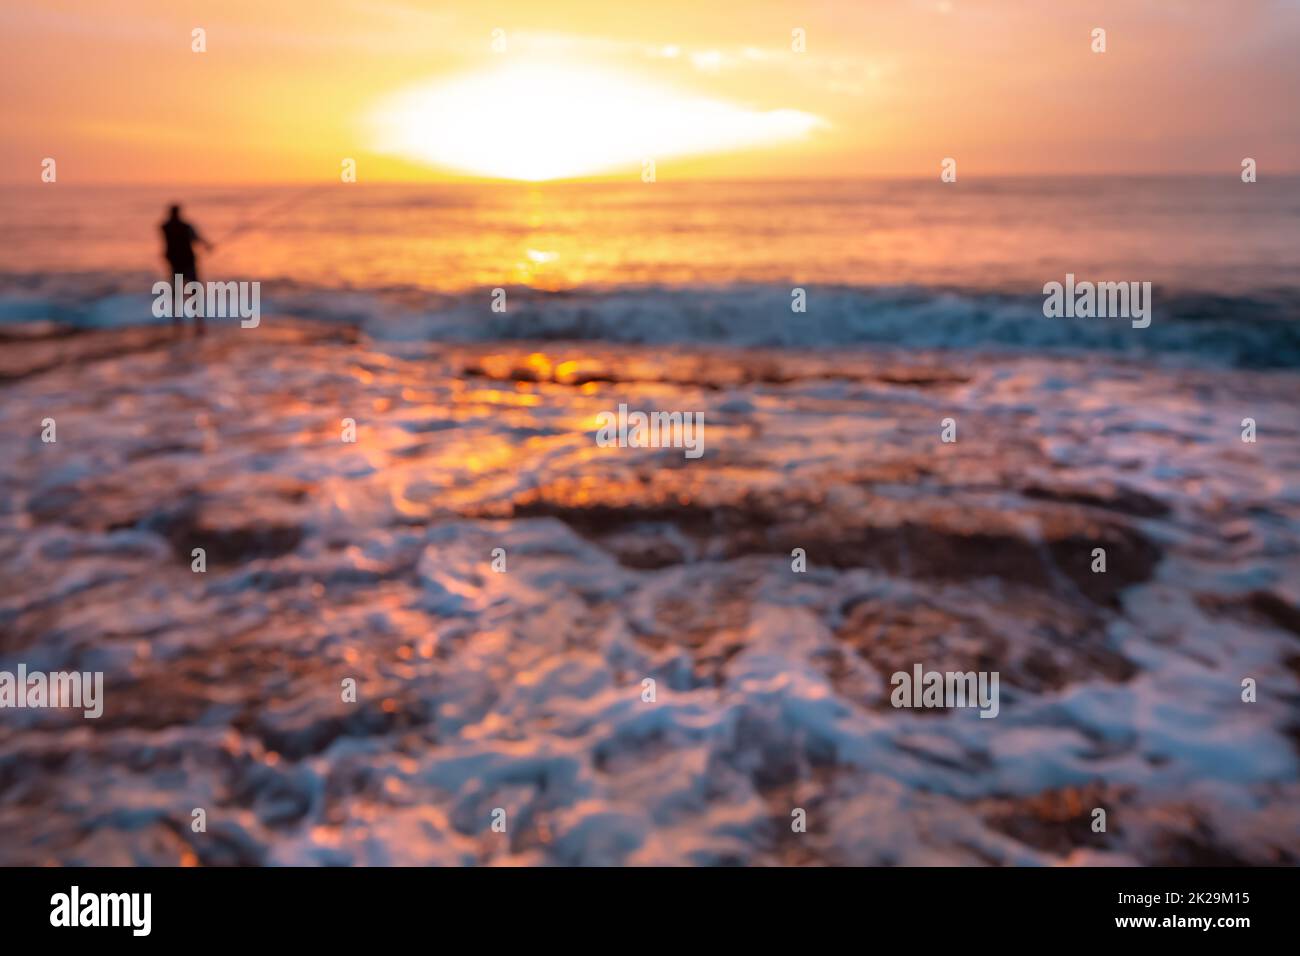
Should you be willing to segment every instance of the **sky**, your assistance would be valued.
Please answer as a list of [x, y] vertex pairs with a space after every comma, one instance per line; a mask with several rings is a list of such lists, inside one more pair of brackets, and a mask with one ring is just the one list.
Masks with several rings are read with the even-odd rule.
[[[225, 183], [337, 181], [345, 158], [355, 160], [358, 181], [431, 181], [468, 178], [640, 178], [651, 160], [657, 178], [934, 177], [949, 156], [964, 175], [1236, 172], [1245, 156], [1257, 160], [1260, 175], [1300, 171], [1300, 0], [751, 0], [742, 4], [676, 0], [477, 0], [458, 3], [372, 0], [37, 0], [0, 7], [0, 78], [6, 120], [0, 132], [0, 182], [39, 182], [43, 158], [56, 159], [59, 182]], [[1097, 27], [1105, 29], [1106, 52], [1092, 51]], [[205, 52], [193, 51], [195, 28], [204, 30]]]

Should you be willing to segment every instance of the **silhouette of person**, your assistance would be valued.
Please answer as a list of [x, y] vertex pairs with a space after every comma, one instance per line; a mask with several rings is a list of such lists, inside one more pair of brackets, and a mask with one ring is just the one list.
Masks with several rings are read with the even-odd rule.
[[[202, 237], [193, 226], [180, 217], [180, 205], [172, 204], [169, 210], [169, 217], [160, 225], [165, 244], [164, 255], [171, 270], [170, 281], [178, 274], [182, 277], [181, 293], [177, 298], [173, 312], [173, 329], [179, 333], [182, 327], [183, 315], [184, 284], [198, 281], [197, 265], [194, 247], [196, 241], [210, 251], [214, 246]], [[196, 334], [201, 335], [205, 332], [203, 310], [200, 305], [196, 319]]]

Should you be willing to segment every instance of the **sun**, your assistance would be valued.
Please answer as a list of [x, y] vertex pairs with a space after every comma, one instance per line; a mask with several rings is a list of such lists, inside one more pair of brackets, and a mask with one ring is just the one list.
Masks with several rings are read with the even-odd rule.
[[682, 92], [614, 71], [553, 63], [519, 63], [399, 90], [380, 102], [369, 117], [375, 146], [381, 152], [475, 176], [531, 181], [579, 177], [631, 166], [639, 170], [644, 160], [733, 151], [800, 139], [827, 123], [816, 115], [789, 109], [762, 111], [727, 102]]

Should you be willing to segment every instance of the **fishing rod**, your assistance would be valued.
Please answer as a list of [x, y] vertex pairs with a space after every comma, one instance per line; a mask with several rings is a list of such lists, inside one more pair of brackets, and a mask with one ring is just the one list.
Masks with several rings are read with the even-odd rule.
[[256, 215], [248, 214], [232, 229], [216, 240], [212, 241], [211, 246], [225, 245], [243, 233], [266, 227], [275, 222], [287, 212], [315, 193], [330, 187], [331, 184], [318, 184], [296, 192], [272, 205], [259, 210]]

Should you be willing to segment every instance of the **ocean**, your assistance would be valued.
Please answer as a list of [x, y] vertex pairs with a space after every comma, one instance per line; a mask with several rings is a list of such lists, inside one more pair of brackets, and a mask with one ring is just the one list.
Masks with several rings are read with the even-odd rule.
[[[1300, 364], [1300, 177], [1265, 177], [1251, 185], [1228, 177], [1036, 178], [958, 181], [665, 182], [625, 184], [367, 185], [201, 188], [38, 186], [4, 188], [0, 237], [0, 320], [52, 319], [80, 326], [107, 327], [152, 321], [150, 287], [163, 274], [157, 226], [172, 200], [218, 249], [201, 262], [202, 278], [261, 282], [269, 311], [359, 324], [381, 337], [429, 340], [573, 339], [781, 346], [897, 345], [933, 348], [1009, 348], [1065, 352], [1094, 349], [1253, 366]], [[1074, 321], [1042, 317], [1043, 286], [1069, 274], [1088, 281], [1152, 282], [1154, 326], [1132, 335], [1107, 320]], [[807, 292], [807, 312], [791, 312], [791, 289]], [[507, 311], [491, 311], [491, 292], [506, 289]]]
[[[0, 231], [0, 864], [203, 865], [1293, 865], [1300, 862], [1300, 418], [1298, 180], [1225, 178], [912, 182], [163, 189], [6, 189]], [[218, 246], [202, 277], [264, 283], [259, 325], [212, 318], [202, 339], [153, 320], [151, 287], [162, 275], [157, 225], [173, 199]], [[1045, 317], [1042, 286], [1068, 277], [1152, 284], [1152, 319]], [[93, 709], [9, 704], [15, 674], [81, 674], [97, 688]], [[640, 421], [663, 423], [652, 443], [636, 439]]]

